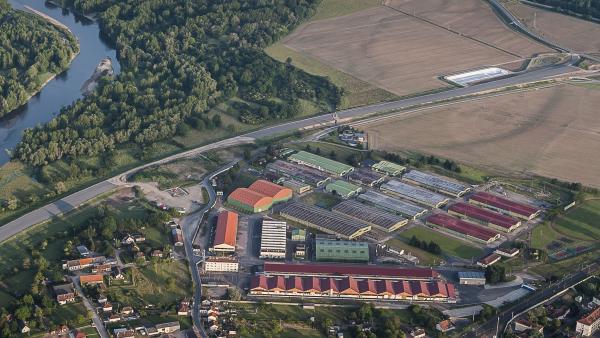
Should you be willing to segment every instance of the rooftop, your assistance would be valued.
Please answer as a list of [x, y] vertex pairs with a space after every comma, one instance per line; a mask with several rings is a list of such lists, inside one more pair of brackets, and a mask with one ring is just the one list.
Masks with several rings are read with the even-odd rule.
[[373, 204], [375, 207], [392, 211], [403, 215], [410, 218], [416, 218], [421, 216], [428, 210], [424, 208], [411, 203], [407, 202], [388, 196], [384, 194], [370, 190], [365, 193], [359, 195], [357, 199]]
[[381, 189], [386, 190], [399, 195], [403, 197], [417, 201], [417, 202], [432, 206], [437, 206], [445, 203], [449, 200], [446, 197], [428, 190], [414, 186], [401, 182], [397, 180], [390, 180], [390, 181], [382, 185]]
[[274, 273], [288, 273], [303, 274], [326, 275], [342, 275], [365, 276], [374, 276], [391, 277], [409, 279], [431, 279], [439, 277], [439, 273], [433, 269], [421, 268], [403, 268], [381, 265], [349, 264], [340, 264], [282, 263], [264, 262], [264, 270], [265, 274]]
[[354, 193], [357, 193], [361, 191], [361, 187], [343, 180], [337, 180], [333, 182], [328, 184], [327, 183], [326, 189], [329, 191], [336, 191], [339, 195], [344, 196], [348, 196]]
[[235, 248], [236, 242], [238, 219], [238, 214], [234, 212], [225, 210], [226, 211], [221, 211], [218, 215], [217, 224], [215, 233], [214, 244], [215, 246], [225, 244]]
[[461, 278], [478, 278], [485, 279], [485, 275], [483, 272], [465, 271], [460, 271], [462, 272], [458, 272], [458, 277]]
[[373, 169], [381, 171], [391, 175], [391, 176], [395, 176], [399, 175], [406, 170], [406, 167], [397, 164], [392, 162], [386, 161], [381, 161], [371, 166]]
[[325, 171], [330, 173], [334, 173], [340, 175], [344, 175], [354, 169], [352, 166], [339, 162], [317, 155], [304, 151], [299, 151], [299, 152], [290, 156], [288, 160], [301, 163], [306, 164], [319, 170]]
[[588, 326], [593, 324], [595, 322], [600, 319], [600, 307], [598, 307], [590, 313], [578, 320], [578, 322]]
[[272, 203], [272, 198], [246, 188], [236, 188], [228, 197], [228, 199], [232, 199], [244, 204], [251, 206], [263, 205], [267, 205]]
[[492, 206], [518, 214], [523, 216], [530, 217], [539, 211], [539, 209], [535, 207], [528, 205], [520, 203], [515, 202], [510, 200], [490, 193], [484, 192], [478, 192], [469, 198], [471, 199]]
[[274, 198], [284, 198], [291, 197], [292, 193], [291, 189], [287, 188], [265, 180], [257, 180], [248, 187], [248, 189], [256, 192], [260, 194]]
[[489, 241], [496, 238], [499, 234], [491, 230], [459, 219], [443, 213], [439, 213], [430, 216], [427, 218], [427, 222], [467, 235], [480, 239], [480, 240]]
[[509, 229], [519, 223], [520, 221], [512, 217], [508, 216], [488, 210], [477, 207], [463, 202], [459, 202], [449, 207], [449, 211], [450, 210], [455, 212], [478, 220], [487, 222], [499, 226], [503, 228]]
[[411, 171], [403, 175], [403, 179], [407, 179], [429, 187], [437, 189], [441, 191], [449, 193], [456, 196], [461, 195], [468, 191], [471, 187], [451, 180], [427, 173], [416, 170], [411, 170]]
[[375, 207], [369, 206], [353, 200], [348, 200], [340, 203], [332, 208], [332, 211], [347, 215], [364, 222], [378, 226], [382, 228], [389, 229], [397, 225], [406, 221], [406, 218], [383, 211]]

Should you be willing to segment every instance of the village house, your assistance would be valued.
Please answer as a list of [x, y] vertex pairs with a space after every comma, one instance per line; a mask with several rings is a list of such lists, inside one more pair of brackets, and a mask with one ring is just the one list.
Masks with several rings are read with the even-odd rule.
[[122, 314], [125, 315], [130, 315], [134, 313], [134, 311], [132, 307], [130, 306], [125, 306], [127, 307], [123, 307], [123, 309], [121, 311]]
[[105, 295], [101, 294], [100, 296], [99, 294], [98, 300], [97, 298], [98, 303], [102, 304], [106, 303], [108, 299], [107, 298]]
[[102, 306], [102, 311], [105, 312], [111, 312], [113, 309], [113, 307], [111, 303], [107, 302]]
[[66, 305], [64, 304], [75, 302], [76, 293], [75, 292], [73, 288], [73, 284], [72, 283], [68, 283], [66, 284], [62, 284], [53, 286], [53, 291], [56, 297], [56, 301], [61, 305]]
[[441, 331], [439, 332], [445, 333], [455, 329], [455, 327], [451, 321], [449, 320], [445, 320], [436, 324], [436, 330]]
[[94, 273], [103, 273], [110, 272], [112, 268], [113, 267], [109, 264], [100, 264], [102, 265], [97, 265], [93, 267], [92, 266], [91, 272]]
[[103, 275], [99, 274], [92, 274], [90, 275], [81, 275], [80, 278], [80, 283], [82, 286], [87, 285], [103, 284]]
[[155, 326], [156, 330], [160, 333], [172, 333], [180, 330], [180, 326], [179, 322], [168, 322], [166, 323], [156, 324]]
[[54, 335], [58, 336], [65, 335], [69, 333], [69, 328], [65, 325], [59, 325], [59, 326], [49, 332], [50, 335]]

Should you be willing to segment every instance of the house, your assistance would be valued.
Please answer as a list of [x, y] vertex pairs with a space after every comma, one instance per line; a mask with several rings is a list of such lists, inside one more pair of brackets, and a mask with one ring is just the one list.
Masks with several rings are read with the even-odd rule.
[[80, 282], [82, 286], [85, 285], [89, 285], [102, 284], [103, 282], [103, 275], [99, 274], [92, 274], [90, 275], [81, 275], [80, 278]]
[[449, 320], [445, 320], [436, 324], [436, 330], [437, 330], [443, 333], [448, 332], [455, 329], [455, 327], [451, 321]]
[[20, 331], [22, 333], [28, 333], [30, 332], [30, 328], [25, 321], [21, 321], [19, 325]]
[[520, 318], [515, 321], [514, 326], [514, 331], [519, 332], [527, 332], [525, 331], [543, 333], [543, 326], [541, 326], [531, 323], [528, 319], [524, 318]]
[[117, 280], [123, 280], [126, 278], [119, 267], [114, 267], [111, 272], [111, 278]]
[[108, 302], [106, 302], [102, 307], [103, 312], [111, 312], [113, 309], [112, 304]]
[[140, 243], [145, 242], [145, 236], [142, 234], [133, 234], [132, 236], [135, 242], [136, 243]]
[[493, 253], [477, 261], [477, 265], [478, 265], [485, 268], [494, 264], [500, 261], [501, 257], [500, 255]]
[[599, 329], [600, 325], [600, 307], [597, 307], [596, 309], [581, 318], [577, 321], [576, 328], [576, 332], [584, 336], [592, 336]]
[[160, 333], [170, 333], [175, 332], [180, 330], [180, 326], [179, 322], [169, 322], [165, 323], [157, 324], [155, 326], [156, 330]]
[[74, 338], [86, 338], [87, 336], [84, 332], [79, 330], [75, 330], [73, 333]]
[[91, 272], [94, 273], [103, 273], [110, 272], [112, 267], [110, 264], [102, 264], [92, 267]]
[[84, 245], [80, 245], [76, 248], [81, 257], [89, 257], [91, 254], [90, 250], [85, 246]]
[[65, 325], [60, 325], [48, 333], [50, 333], [50, 335], [54, 335], [58, 336], [65, 335], [69, 333], [69, 328]]
[[119, 322], [121, 319], [120, 315], [116, 314], [111, 314], [105, 321], [105, 323], [112, 323]]
[[518, 255], [520, 251], [518, 248], [498, 248], [493, 252], [501, 256], [512, 258]]
[[410, 331], [408, 336], [411, 338], [422, 338], [426, 337], [426, 333], [424, 329], [417, 327], [415, 327]]
[[185, 303], [186, 302], [181, 302], [179, 305], [177, 314], [180, 316], [188, 316], [190, 315], [190, 311], [189, 302]]
[[164, 257], [163, 256], [163, 252], [162, 251], [157, 249], [158, 250], [153, 250], [151, 253], [151, 257], [160, 258]]
[[128, 234], [121, 240], [121, 243], [124, 245], [130, 245], [136, 242], [133, 236]]
[[104, 295], [99, 295], [98, 300], [97, 298], [98, 303], [103, 304], [107, 302], [107, 297]]
[[122, 314], [125, 315], [130, 315], [134, 313], [134, 311], [132, 307], [130, 306], [125, 306], [127, 307], [123, 307], [123, 309], [121, 311]]
[[66, 284], [62, 284], [53, 286], [53, 291], [56, 297], [57, 302], [61, 305], [65, 305], [65, 304], [74, 302], [76, 294], [73, 288], [73, 284], [72, 283], [68, 283]]

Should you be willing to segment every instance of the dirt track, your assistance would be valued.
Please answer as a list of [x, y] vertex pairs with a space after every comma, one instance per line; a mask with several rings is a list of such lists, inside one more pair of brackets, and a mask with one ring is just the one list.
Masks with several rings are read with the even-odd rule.
[[[450, 16], [457, 16], [456, 27], [450, 26], [452, 30], [460, 28], [462, 35], [476, 34], [478, 39], [488, 38], [489, 42], [483, 43], [402, 13], [389, 7], [376, 7], [340, 17], [308, 23], [287, 37], [283, 42], [288, 47], [316, 58], [322, 62], [398, 95], [405, 95], [443, 87], [448, 85], [439, 80], [438, 76], [478, 67], [511, 62], [538, 52], [548, 52], [546, 48], [519, 36], [504, 27], [494, 16], [488, 5], [465, 7], [471, 17], [463, 20], [465, 13], [455, 13], [457, 7], [441, 0], [418, 0], [420, 4], [434, 11], [448, 5], [449, 11], [439, 23], [445, 23]], [[463, 0], [460, 4], [475, 2], [479, 4], [479, 0]], [[497, 43], [498, 47], [491, 47], [485, 43]], [[472, 21], [474, 17], [483, 16], [483, 19]]]
[[401, 120], [387, 120], [365, 127], [373, 147], [389, 150], [416, 150], [458, 160], [479, 166], [484, 166], [503, 171], [520, 172], [524, 171], [600, 187], [600, 158], [597, 153], [600, 148], [600, 120], [597, 116], [597, 108], [600, 104], [600, 90], [563, 84], [550, 88], [489, 98], [432, 109], [429, 113]]

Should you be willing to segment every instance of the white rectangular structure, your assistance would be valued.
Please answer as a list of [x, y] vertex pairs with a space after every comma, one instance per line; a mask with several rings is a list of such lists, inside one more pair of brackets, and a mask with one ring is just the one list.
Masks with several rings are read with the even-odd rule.
[[286, 255], [286, 245], [287, 241], [286, 234], [287, 225], [285, 221], [280, 221], [267, 219], [263, 219], [262, 224], [261, 244], [260, 251], [260, 258], [279, 259], [285, 259]]
[[491, 80], [499, 77], [506, 76], [513, 73], [509, 71], [498, 67], [491, 67], [457, 74], [444, 77], [446, 80], [457, 84], [461, 86], [466, 86], [484, 81]]
[[238, 272], [239, 268], [239, 261], [234, 257], [220, 257], [215, 256], [211, 257], [207, 257], [204, 263], [204, 272]]

